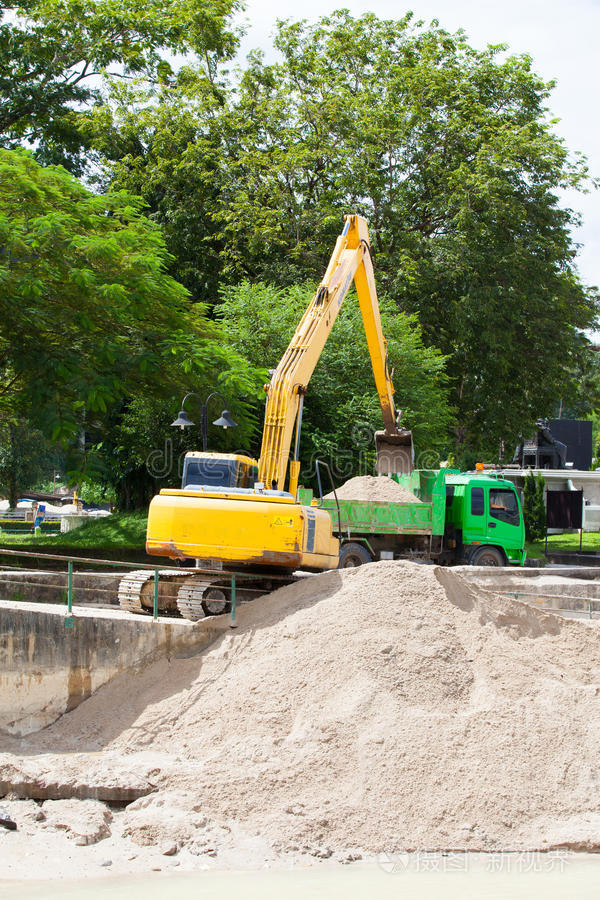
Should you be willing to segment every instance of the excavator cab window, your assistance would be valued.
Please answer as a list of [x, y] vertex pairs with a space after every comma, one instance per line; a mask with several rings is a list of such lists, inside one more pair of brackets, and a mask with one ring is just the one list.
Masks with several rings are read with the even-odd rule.
[[183, 488], [195, 485], [205, 487], [220, 487], [224, 488], [237, 486], [238, 464], [236, 460], [193, 459], [185, 461], [182, 483]]
[[256, 465], [250, 466], [243, 463], [239, 463], [239, 468], [236, 486], [244, 488], [253, 488], [255, 483], [258, 479], [258, 468]]
[[253, 488], [258, 476], [258, 467], [238, 459], [230, 459], [200, 458], [185, 459], [182, 483], [182, 488], [190, 488], [194, 486], [226, 489], [227, 488]]

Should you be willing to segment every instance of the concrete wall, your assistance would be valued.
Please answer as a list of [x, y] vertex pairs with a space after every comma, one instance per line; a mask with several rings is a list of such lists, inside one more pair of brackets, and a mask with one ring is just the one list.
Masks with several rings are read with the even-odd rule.
[[573, 567], [569, 566], [539, 569], [479, 567], [457, 567], [451, 570], [459, 574], [467, 581], [487, 591], [509, 594], [522, 601], [548, 610], [563, 611], [581, 611], [589, 614], [590, 618], [600, 615], [600, 567]]
[[[35, 570], [0, 570], [0, 600], [25, 601], [40, 603], [66, 604], [67, 590], [67, 573]], [[85, 606], [91, 605], [118, 606], [118, 586], [125, 572], [113, 573], [105, 572], [75, 572], [73, 578], [73, 590], [74, 604]]]
[[66, 533], [71, 531], [92, 520], [90, 516], [86, 514], [79, 515], [75, 514], [68, 515], [61, 516], [60, 529], [60, 533]]
[[0, 601], [0, 731], [23, 735], [45, 727], [89, 697], [91, 693], [119, 673], [146, 665], [160, 656], [173, 657], [194, 655], [206, 647], [220, 634], [229, 628], [229, 616], [213, 617], [194, 623], [185, 620], [161, 618], [155, 623], [150, 617], [138, 616], [118, 610], [103, 610], [74, 607], [71, 626], [64, 605]]
[[551, 490], [569, 490], [569, 480], [576, 490], [583, 490], [585, 500], [592, 505], [600, 505], [600, 470], [586, 471], [572, 469], [550, 470], [543, 469], [539, 470], [535, 469], [504, 469], [501, 476], [516, 484], [518, 488], [522, 490], [525, 478], [530, 471], [535, 475], [541, 474], [545, 478], [547, 488]]
[[600, 531], [600, 505], [585, 505], [583, 512], [583, 530], [587, 532], [596, 532]]

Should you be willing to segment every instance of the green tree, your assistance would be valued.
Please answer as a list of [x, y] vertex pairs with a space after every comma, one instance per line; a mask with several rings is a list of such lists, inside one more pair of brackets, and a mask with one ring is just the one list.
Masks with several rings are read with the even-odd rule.
[[523, 503], [523, 514], [525, 523], [526, 537], [527, 541], [535, 541], [540, 540], [545, 536], [546, 530], [545, 485], [545, 480], [542, 475], [535, 476], [530, 471], [524, 480]]
[[[439, 347], [446, 357], [456, 415], [457, 453], [495, 454], [501, 438], [509, 446], [541, 415], [548, 415], [558, 397], [570, 403], [581, 397], [576, 371], [585, 337], [597, 314], [597, 293], [582, 286], [575, 267], [571, 229], [578, 217], [559, 203], [563, 187], [587, 189], [591, 184], [583, 158], [569, 154], [545, 108], [553, 86], [533, 73], [529, 57], [506, 56], [504, 45], [474, 51], [463, 33], [450, 34], [436, 24], [412, 23], [410, 14], [394, 22], [368, 14], [356, 19], [342, 11], [316, 22], [279, 23], [275, 41], [280, 60], [269, 65], [258, 52], [252, 55], [236, 89], [208, 103], [205, 85], [191, 74], [136, 110], [127, 101], [114, 109], [111, 136], [131, 148], [136, 118], [144, 124], [144, 150], [123, 153], [114, 170], [117, 184], [142, 191], [159, 222], [177, 221], [168, 242], [197, 285], [201, 282], [190, 261], [201, 258], [218, 279], [234, 282], [242, 277], [286, 286], [321, 276], [345, 211], [358, 211], [369, 220], [380, 288], [401, 310], [418, 315], [426, 346]], [[215, 280], [204, 285], [203, 299], [215, 302]]]
[[113, 85], [109, 102], [93, 111], [88, 124], [90, 139], [105, 161], [103, 176], [104, 184], [130, 191], [145, 198], [150, 216], [160, 227], [172, 257], [171, 274], [187, 288], [195, 299], [213, 305], [218, 297], [218, 288], [228, 267], [228, 257], [223, 253], [224, 245], [222, 227], [217, 214], [221, 204], [220, 197], [229, 176], [225, 158], [226, 148], [232, 143], [227, 122], [228, 88], [224, 73], [218, 72], [209, 80], [198, 70], [188, 66], [180, 70], [171, 82], [151, 87], [125, 84]]
[[592, 418], [600, 412], [600, 360], [597, 352], [584, 335], [580, 335], [579, 344], [572, 356], [570, 377], [565, 380], [565, 389], [556, 403], [552, 411], [552, 418], [563, 418], [586, 419]]
[[[152, 497], [163, 487], [180, 487], [184, 453], [201, 449], [200, 401], [190, 398], [185, 408], [196, 425], [183, 431], [170, 427], [179, 410], [182, 397], [189, 387], [183, 387], [183, 381], [180, 393], [170, 397], [147, 393], [136, 395], [120, 407], [116, 407], [100, 427], [88, 432], [85, 467], [77, 457], [71, 463], [75, 478], [84, 467], [89, 484], [101, 484], [114, 493], [117, 506], [122, 511], [147, 507]], [[212, 425], [211, 411], [219, 415], [218, 400], [209, 410], [208, 446], [210, 451], [233, 452], [248, 452], [257, 431], [260, 419], [254, 406], [267, 373], [261, 373], [262, 379], [256, 377], [256, 371], [249, 367], [246, 371], [230, 371], [216, 382], [219, 369], [214, 370], [215, 381], [208, 381], [208, 373], [193, 387], [204, 400], [217, 383], [238, 426], [226, 432]]]
[[26, 488], [31, 488], [37, 481], [52, 475], [57, 460], [56, 454], [45, 439], [44, 435], [28, 422], [17, 423], [8, 421], [0, 424], [0, 490], [6, 495], [12, 510], [16, 507], [19, 497]]
[[[99, 456], [93, 448], [102, 443], [100, 435], [123, 420], [135, 398], [152, 397], [178, 403], [182, 394], [205, 384], [221, 386], [234, 396], [256, 395], [258, 375], [226, 344], [219, 326], [207, 320], [203, 306], [190, 304], [187, 291], [164, 271], [170, 260], [160, 230], [140, 213], [142, 201], [124, 192], [90, 194], [61, 167], [42, 167], [26, 152], [0, 150], [0, 419], [10, 421], [22, 416], [32, 419], [49, 439], [71, 446], [71, 475], [91, 470]], [[89, 439], [73, 446], [73, 440], [84, 432]]]
[[403, 309], [418, 314], [426, 342], [446, 352], [458, 415], [458, 441], [476, 450], [496, 449], [499, 439], [514, 440], [522, 425], [549, 408], [563, 390], [581, 345], [581, 330], [591, 325], [597, 312], [596, 295], [583, 289], [574, 267], [570, 228], [577, 218], [559, 205], [560, 188], [585, 185], [586, 169], [581, 159], [572, 160], [547, 121], [545, 106], [551, 87], [532, 72], [528, 57], [502, 59], [503, 46], [479, 52], [469, 47], [462, 32], [452, 36], [434, 24], [429, 28], [411, 27], [408, 16], [399, 22], [381, 21], [369, 14], [357, 20], [342, 12], [315, 24], [282, 23], [275, 42], [284, 60], [268, 66], [257, 56], [243, 77], [237, 114], [250, 124], [242, 132], [235, 176], [226, 195], [226, 232], [241, 260], [264, 255], [268, 276], [296, 278], [295, 268], [310, 263], [331, 244], [331, 231], [342, 196], [346, 207], [364, 212], [373, 227], [379, 282]]
[[[373, 432], [382, 427], [381, 412], [375, 388], [364, 330], [356, 298], [353, 292], [345, 301], [310, 383], [304, 409], [301, 444], [304, 481], [312, 478], [315, 456], [331, 459], [338, 479], [373, 470], [374, 458]], [[391, 301], [383, 299], [380, 303], [382, 326], [388, 342], [389, 366], [395, 382], [397, 407], [403, 411], [403, 424], [413, 430], [418, 466], [437, 466], [441, 454], [447, 450], [449, 427], [452, 420], [443, 358], [439, 352], [423, 345], [416, 319], [397, 313]], [[314, 286], [306, 285], [280, 289], [269, 285], [244, 283], [224, 289], [217, 313], [234, 348], [252, 363], [273, 368], [277, 365], [314, 291]], [[258, 440], [253, 447], [255, 454], [259, 449]]]
[[238, 7], [235, 0], [174, 0], [164, 9], [152, 0], [113, 0], [109, 2], [81, 4], [80, 0], [16, 0], [0, 8], [0, 141], [9, 148], [24, 142], [36, 145], [38, 157], [45, 162], [62, 162], [75, 171], [81, 168], [81, 151], [89, 146], [86, 125], [90, 108], [104, 104], [107, 86], [115, 79], [144, 78], [154, 81], [167, 81], [173, 76], [173, 55], [192, 53], [208, 80], [212, 78], [220, 61], [231, 58], [237, 45], [237, 38], [230, 24], [231, 13]]

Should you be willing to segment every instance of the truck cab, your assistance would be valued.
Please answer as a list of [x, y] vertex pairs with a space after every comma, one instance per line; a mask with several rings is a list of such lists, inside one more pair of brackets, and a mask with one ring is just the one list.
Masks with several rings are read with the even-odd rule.
[[523, 564], [525, 556], [524, 550], [525, 532], [520, 500], [513, 484], [506, 480], [485, 475], [462, 473], [464, 474], [446, 474], [446, 538], [455, 540], [465, 562], [475, 565]]

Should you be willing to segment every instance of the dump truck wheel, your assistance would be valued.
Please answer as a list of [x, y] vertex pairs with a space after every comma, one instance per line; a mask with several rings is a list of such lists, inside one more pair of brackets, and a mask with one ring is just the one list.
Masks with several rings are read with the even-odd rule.
[[346, 543], [341, 547], [340, 551], [338, 568], [350, 568], [359, 566], [373, 561], [373, 558], [367, 548], [360, 544], [356, 543]]
[[478, 566], [493, 566], [500, 567], [505, 565], [505, 561], [502, 552], [494, 547], [482, 547], [471, 557], [471, 565]]

